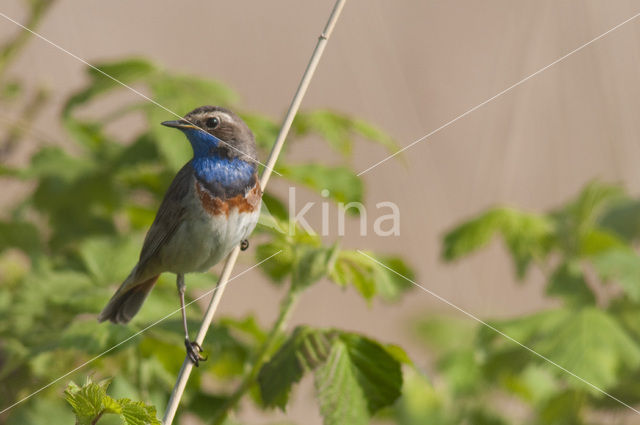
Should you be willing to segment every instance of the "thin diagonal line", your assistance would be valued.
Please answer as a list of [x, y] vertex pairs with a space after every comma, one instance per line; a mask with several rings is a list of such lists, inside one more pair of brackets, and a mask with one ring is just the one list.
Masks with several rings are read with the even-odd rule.
[[361, 250], [356, 251], [414, 285], [424, 291], [457, 310], [472, 319], [483, 325], [542, 359], [561, 370], [565, 372], [606, 396], [635, 412], [636, 414], [640, 414], [640, 411], [612, 395], [569, 370], [510, 336], [474, 315], [461, 308], [432, 291], [419, 284], [381, 262]]
[[[126, 88], [141, 97], [178, 118], [183, 119], [183, 117], [175, 112], [166, 107], [137, 90], [95, 66], [71, 52], [18, 22], [0, 11], [0, 16], [29, 32], [47, 43], [72, 57], [93, 69], [108, 78]], [[227, 146], [249, 158], [254, 162], [268, 168], [266, 165], [225, 141], [218, 139]], [[207, 132], [192, 122], [189, 123], [203, 132]], [[269, 169], [280, 176], [282, 175], [275, 170]]]
[[[103, 352], [87, 361], [35, 391], [0, 411], [0, 415], [29, 399], [35, 395], [46, 389], [68, 376], [101, 357], [137, 336], [143, 333], [173, 315], [181, 311], [181, 308], [172, 312], [151, 324]], [[282, 250], [280, 250], [256, 264], [241, 272], [228, 280], [222, 285], [217, 286], [211, 290], [208, 291], [185, 305], [185, 308], [195, 302], [205, 297], [219, 289], [226, 286], [230, 282], [262, 264], [282, 252]]]
[[417, 144], [435, 134], [473, 112], [482, 107], [534, 77], [572, 55], [583, 49], [640, 16], [639, 12], [626, 20], [611, 28], [607, 31], [561, 57], [512, 85], [453, 119], [394, 153], [381, 160], [356, 175], [360, 176]]

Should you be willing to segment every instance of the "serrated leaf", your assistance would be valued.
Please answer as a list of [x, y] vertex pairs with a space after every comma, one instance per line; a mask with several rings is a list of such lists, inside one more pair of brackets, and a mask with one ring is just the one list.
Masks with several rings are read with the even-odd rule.
[[75, 383], [71, 382], [65, 391], [65, 398], [72, 407], [76, 416], [78, 425], [92, 425], [92, 421], [106, 413], [114, 413], [119, 414], [121, 410], [119, 405], [110, 397], [106, 393], [106, 389], [109, 385], [109, 381], [104, 381], [97, 383], [87, 380], [87, 383], [79, 388]]
[[473, 219], [468, 221], [448, 232], [445, 236], [443, 246], [443, 256], [445, 260], [452, 261], [479, 249], [487, 245], [496, 234], [501, 234], [512, 256], [519, 277], [523, 277], [529, 264], [534, 258], [541, 257], [549, 251], [554, 229], [553, 224], [547, 217], [528, 213], [509, 208], [503, 207], [490, 210]]
[[[410, 267], [398, 257], [390, 257], [378, 256], [368, 251], [366, 256], [357, 251], [342, 250], [338, 255], [334, 266], [330, 272], [330, 276], [333, 281], [342, 286], [349, 284], [353, 285], [365, 299], [370, 300], [375, 296], [379, 296], [388, 301], [395, 301], [407, 290], [413, 287], [412, 283], [406, 279], [414, 279], [414, 274]], [[381, 265], [370, 257], [376, 258], [387, 267]]]
[[65, 397], [67, 401], [72, 407], [76, 415], [77, 425], [93, 425], [104, 415], [114, 414], [119, 415], [125, 425], [160, 425], [160, 421], [156, 418], [156, 411], [154, 407], [140, 402], [136, 402], [125, 398], [116, 400], [105, 393], [110, 382], [107, 380], [95, 383], [88, 379], [86, 383], [82, 387], [78, 387], [75, 383], [71, 382], [65, 391]]
[[[546, 311], [523, 319], [519, 319], [493, 324], [496, 328], [594, 385], [606, 390], [616, 382], [621, 373], [632, 370], [640, 364], [640, 348], [623, 327], [609, 314], [594, 307], [586, 307], [576, 311], [566, 309]], [[492, 334], [491, 338], [502, 347], [522, 351], [512, 343]], [[574, 388], [593, 390], [580, 381], [569, 378], [569, 382]], [[566, 373], [549, 365], [549, 370], [561, 377], [566, 379]], [[493, 331], [483, 330], [487, 336]]]
[[358, 384], [355, 371], [349, 357], [346, 344], [342, 340], [333, 344], [330, 355], [326, 363], [320, 367], [315, 375], [315, 383], [320, 411], [324, 419], [324, 425], [340, 425], [344, 424], [357, 425], [365, 425], [369, 423], [369, 414], [363, 390]]
[[141, 402], [137, 402], [126, 399], [119, 399], [117, 402], [121, 407], [120, 415], [123, 420], [125, 425], [161, 425], [161, 422], [157, 419], [155, 407], [147, 405]]
[[313, 369], [326, 360], [330, 350], [331, 342], [334, 337], [332, 333], [301, 326], [295, 329], [293, 333], [283, 345], [261, 369], [258, 376], [258, 381], [263, 402], [267, 406], [277, 406], [284, 410], [293, 384], [299, 382], [305, 372]]
[[338, 245], [336, 244], [328, 248], [324, 247], [317, 248], [315, 247], [297, 247], [296, 258], [292, 272], [292, 283], [296, 289], [303, 289], [318, 281], [323, 277], [330, 273], [332, 269], [339, 251]]
[[400, 396], [402, 384], [402, 376], [400, 364], [387, 350], [374, 340], [352, 333], [340, 333], [340, 340], [346, 343], [350, 359], [355, 369], [358, 382], [366, 398], [369, 413], [373, 414], [382, 408], [391, 404]]
[[371, 415], [383, 407], [390, 405], [400, 396], [402, 384], [402, 376], [399, 362], [377, 343], [371, 340], [355, 334], [343, 333], [333, 342], [327, 362], [319, 367], [315, 373], [315, 383], [321, 412], [324, 418], [325, 425], [344, 424], [367, 424]]

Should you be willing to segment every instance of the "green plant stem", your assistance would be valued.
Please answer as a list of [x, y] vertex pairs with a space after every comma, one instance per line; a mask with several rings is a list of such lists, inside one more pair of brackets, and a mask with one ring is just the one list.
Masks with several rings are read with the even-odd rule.
[[213, 421], [213, 425], [218, 425], [222, 424], [228, 415], [229, 411], [236, 407], [243, 396], [256, 381], [258, 374], [272, 352], [275, 344], [278, 340], [278, 337], [284, 332], [300, 294], [300, 290], [292, 284], [289, 288], [286, 295], [282, 301], [279, 314], [262, 346], [259, 351], [251, 368], [245, 375], [241, 383], [237, 389], [223, 405]]
[[[0, 80], [12, 60], [26, 44], [29, 39], [34, 35], [30, 32], [23, 29], [18, 32], [15, 37], [0, 47]], [[49, 8], [53, 5], [56, 0], [36, 0], [29, 3], [29, 13], [25, 25], [29, 29], [33, 30], [40, 25], [39, 24]]]
[[7, 133], [0, 143], [0, 160], [4, 159], [13, 152], [14, 149], [25, 136], [27, 134], [32, 131], [32, 126], [33, 122], [42, 111], [44, 107], [47, 103], [49, 98], [47, 89], [40, 88], [30, 99], [25, 106], [21, 114], [21, 118], [8, 128]]
[[104, 410], [103, 410], [91, 421], [91, 425], [96, 425], [99, 420], [100, 420], [104, 413]]

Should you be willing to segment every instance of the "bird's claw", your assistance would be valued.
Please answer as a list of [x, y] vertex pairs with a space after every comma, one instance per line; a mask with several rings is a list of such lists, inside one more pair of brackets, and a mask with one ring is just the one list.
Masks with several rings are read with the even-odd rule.
[[245, 239], [241, 241], [241, 243], [240, 247], [243, 252], [249, 248], [249, 241], [246, 239]]
[[198, 367], [200, 361], [207, 361], [208, 357], [201, 354], [203, 351], [202, 347], [196, 341], [192, 342], [187, 338], [185, 338], [185, 345], [188, 357], [193, 362], [196, 367]]

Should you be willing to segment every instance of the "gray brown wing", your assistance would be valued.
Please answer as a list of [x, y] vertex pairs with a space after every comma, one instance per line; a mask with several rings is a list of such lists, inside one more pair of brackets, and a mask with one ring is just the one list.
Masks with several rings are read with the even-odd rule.
[[184, 219], [186, 211], [186, 203], [185, 198], [189, 193], [190, 187], [193, 183], [193, 174], [190, 161], [179, 171], [168, 189], [155, 217], [154, 221], [145, 238], [138, 265], [138, 272], [144, 274], [145, 269], [154, 262], [161, 247], [170, 240], [176, 230]]

